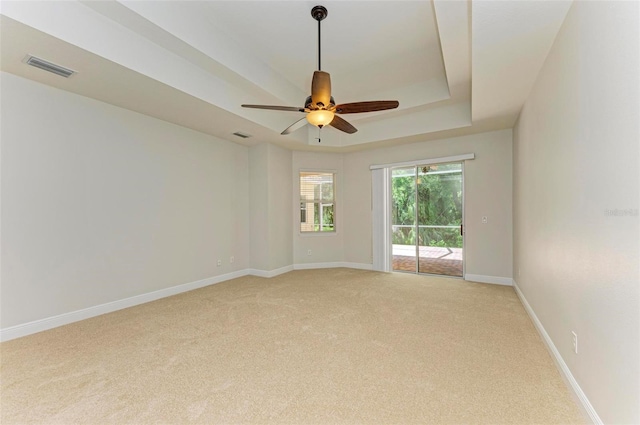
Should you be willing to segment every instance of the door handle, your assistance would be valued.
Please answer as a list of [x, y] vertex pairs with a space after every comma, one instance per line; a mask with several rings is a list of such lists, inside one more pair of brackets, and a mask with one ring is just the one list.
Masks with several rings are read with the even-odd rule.
[[463, 233], [463, 226], [461, 223], [460, 228], [460, 234], [462, 237]]

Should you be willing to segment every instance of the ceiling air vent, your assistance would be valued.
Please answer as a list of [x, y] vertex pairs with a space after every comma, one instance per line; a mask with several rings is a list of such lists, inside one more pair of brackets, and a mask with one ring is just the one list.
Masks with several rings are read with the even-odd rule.
[[252, 137], [250, 134], [248, 134], [241, 132], [234, 132], [233, 135], [244, 139]]
[[68, 78], [77, 72], [72, 70], [36, 57], [35, 56], [27, 55], [23, 62], [27, 64], [41, 69], [55, 74], [63, 77]]

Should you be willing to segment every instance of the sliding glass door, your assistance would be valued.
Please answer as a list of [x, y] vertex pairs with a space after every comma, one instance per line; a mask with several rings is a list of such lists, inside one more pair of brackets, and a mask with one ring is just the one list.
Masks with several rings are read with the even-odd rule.
[[463, 277], [463, 204], [462, 163], [443, 164], [398, 168], [392, 170], [392, 270], [397, 271]]

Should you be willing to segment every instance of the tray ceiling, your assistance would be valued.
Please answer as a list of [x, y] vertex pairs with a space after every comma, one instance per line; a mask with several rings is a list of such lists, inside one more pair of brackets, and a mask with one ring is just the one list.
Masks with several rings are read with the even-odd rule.
[[[269, 142], [293, 149], [350, 150], [512, 127], [571, 3], [567, 1], [542, 2], [536, 1], [501, 2], [495, 1], [321, 1], [330, 13], [322, 24], [322, 69], [331, 73], [334, 97], [339, 104], [356, 101], [398, 99], [400, 103], [398, 110], [344, 116], [360, 130], [351, 136], [330, 128], [323, 129], [321, 147], [317, 143], [318, 129], [308, 125], [288, 136], [278, 134], [301, 116], [297, 113], [242, 109], [240, 103], [301, 106], [309, 93], [312, 73], [317, 67], [317, 24], [309, 14], [316, 2], [298, 1], [110, 1], [1, 2], [2, 70], [246, 145]], [[22, 61], [28, 53], [78, 71], [69, 80], [26, 65]], [[236, 130], [253, 135], [247, 140], [232, 135]]]

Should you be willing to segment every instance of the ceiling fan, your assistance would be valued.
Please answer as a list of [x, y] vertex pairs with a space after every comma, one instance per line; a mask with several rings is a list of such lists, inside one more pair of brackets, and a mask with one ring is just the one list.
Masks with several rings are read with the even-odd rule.
[[306, 115], [284, 130], [281, 134], [286, 135], [300, 128], [306, 124], [305, 120], [311, 124], [321, 128], [327, 124], [351, 135], [358, 130], [348, 122], [336, 114], [342, 114], [359, 113], [379, 111], [397, 108], [399, 105], [399, 101], [369, 101], [340, 104], [336, 105], [334, 99], [331, 95], [331, 85], [330, 74], [321, 70], [321, 21], [326, 18], [328, 12], [324, 6], [314, 6], [311, 11], [312, 17], [318, 21], [318, 71], [314, 71], [311, 88], [311, 96], [307, 97], [304, 107], [294, 107], [284, 106], [243, 104], [242, 107], [283, 111], [304, 112]]

